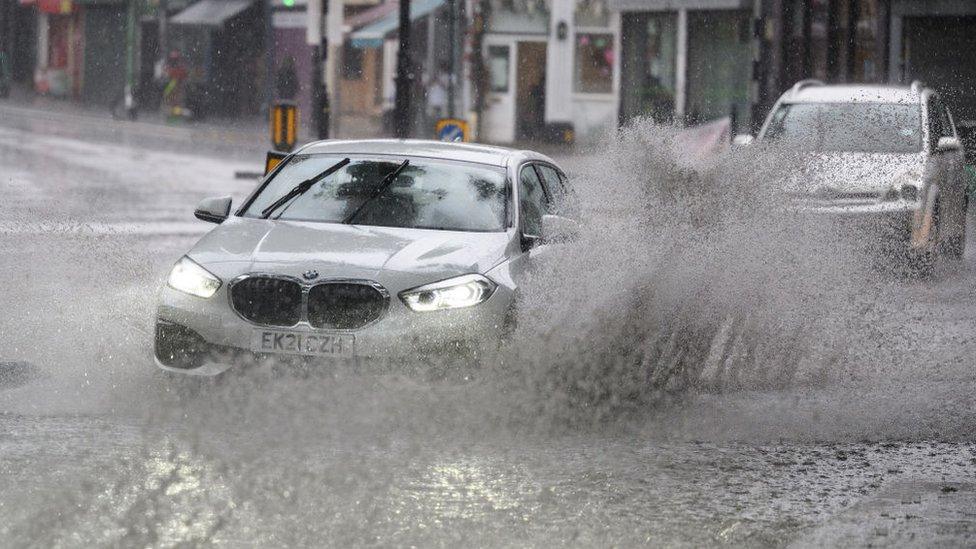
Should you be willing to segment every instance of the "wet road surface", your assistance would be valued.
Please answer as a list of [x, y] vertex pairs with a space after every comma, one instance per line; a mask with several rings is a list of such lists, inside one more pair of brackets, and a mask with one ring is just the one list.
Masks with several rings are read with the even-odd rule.
[[324, 375], [233, 380], [188, 399], [175, 397], [152, 367], [149, 353], [154, 296], [168, 268], [209, 226], [192, 218], [192, 205], [207, 195], [245, 196], [254, 182], [233, 179], [233, 172], [256, 166], [236, 142], [190, 153], [175, 130], [143, 128], [134, 136], [122, 126], [86, 140], [85, 121], [33, 122], [24, 115], [4, 111], [0, 128], [0, 164], [5, 201], [0, 208], [0, 279], [4, 280], [0, 326], [0, 462], [0, 536], [5, 546], [174, 546], [184, 544], [243, 546], [699, 546], [966, 545], [976, 544], [976, 376], [976, 341], [976, 267], [971, 256], [924, 281], [893, 279], [871, 288], [873, 306], [852, 311], [842, 322], [859, 328], [842, 363], [832, 365], [822, 381], [684, 392], [624, 416], [589, 421], [584, 409], [571, 419], [530, 413], [547, 393], [513, 393], [484, 384], [432, 384], [397, 376], [334, 372]]

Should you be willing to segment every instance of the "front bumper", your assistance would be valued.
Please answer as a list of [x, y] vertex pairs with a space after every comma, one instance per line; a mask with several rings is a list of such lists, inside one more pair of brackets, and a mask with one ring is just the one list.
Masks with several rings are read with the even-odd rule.
[[839, 241], [851, 243], [854, 248], [887, 256], [894, 254], [901, 255], [912, 252], [912, 236], [917, 208], [916, 204], [900, 201], [865, 204], [839, 204], [826, 201], [802, 203], [794, 207], [794, 211], [808, 219], [813, 220], [832, 237]]
[[[212, 298], [202, 299], [165, 287], [161, 293], [156, 320], [154, 354], [157, 366], [164, 370], [192, 375], [215, 376], [239, 364], [253, 364], [268, 359], [284, 362], [339, 362], [345, 360], [371, 360], [389, 362], [458, 356], [475, 356], [495, 347], [504, 331], [512, 295], [507, 288], [499, 287], [486, 302], [469, 308], [421, 313], [410, 310], [395, 296], [391, 297], [388, 310], [381, 319], [360, 329], [345, 331], [318, 330], [304, 324], [289, 328], [256, 325], [242, 318], [230, 308], [225, 288], [221, 288]], [[354, 354], [344, 359], [308, 358], [285, 355], [256, 353], [251, 350], [252, 335], [257, 330], [279, 330], [312, 334], [335, 333], [350, 334], [355, 337]]]

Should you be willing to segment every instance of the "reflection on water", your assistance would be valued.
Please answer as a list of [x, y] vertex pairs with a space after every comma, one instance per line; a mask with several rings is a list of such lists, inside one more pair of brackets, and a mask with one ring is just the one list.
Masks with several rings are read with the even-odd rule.
[[[697, 180], [676, 169], [650, 130], [589, 163], [578, 183], [588, 214], [586, 240], [539, 273], [555, 277], [527, 307], [538, 322], [525, 322], [534, 339], [478, 371], [474, 382], [452, 386], [404, 377], [352, 374], [243, 378], [183, 400], [171, 398], [148, 362], [154, 295], [169, 264], [191, 243], [186, 239], [136, 239], [123, 235], [48, 235], [2, 239], [5, 314], [0, 320], [6, 360], [28, 360], [44, 375], [0, 391], [0, 537], [11, 546], [391, 546], [712, 545], [721, 544], [781, 545], [795, 533], [899, 478], [972, 478], [974, 407], [969, 342], [971, 285], [965, 273], [923, 285], [877, 277], [850, 258], [844, 242], [828, 256], [812, 254], [825, 231], [789, 232], [782, 217], [761, 215], [764, 171], [711, 167], [708, 178]], [[938, 362], [936, 375], [917, 367]]]

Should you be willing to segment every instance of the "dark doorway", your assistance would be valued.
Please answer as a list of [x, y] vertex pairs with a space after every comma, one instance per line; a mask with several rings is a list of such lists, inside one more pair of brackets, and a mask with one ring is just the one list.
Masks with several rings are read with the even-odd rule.
[[85, 61], [83, 94], [86, 101], [94, 104], [109, 105], [121, 96], [126, 82], [126, 14], [125, 7], [92, 5], [85, 10]]
[[542, 138], [544, 134], [545, 120], [545, 91], [546, 83], [545, 78], [547, 45], [543, 42], [526, 42], [518, 42], [517, 53], [516, 78], [516, 139], [521, 140]]
[[903, 34], [903, 80], [909, 82], [917, 79], [937, 89], [952, 113], [964, 142], [970, 162], [976, 162], [976, 58], [973, 54], [976, 49], [976, 17], [919, 17], [905, 19]]
[[958, 122], [966, 120], [976, 123], [976, 54], [976, 17], [920, 17], [905, 19], [903, 39], [904, 81], [909, 82], [917, 79], [938, 89]]

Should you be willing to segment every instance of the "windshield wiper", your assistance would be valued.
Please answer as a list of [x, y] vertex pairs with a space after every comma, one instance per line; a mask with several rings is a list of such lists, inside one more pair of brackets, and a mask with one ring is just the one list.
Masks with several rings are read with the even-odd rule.
[[262, 211], [262, 218], [266, 219], [279, 208], [293, 199], [305, 193], [317, 182], [341, 169], [350, 163], [350, 158], [345, 158], [322, 172], [298, 184], [283, 196], [278, 199]]
[[352, 222], [368, 204], [383, 194], [405, 167], [409, 166], [410, 160], [404, 160], [398, 167], [384, 177], [373, 194], [361, 203], [358, 208], [343, 220], [343, 224], [351, 224]]

